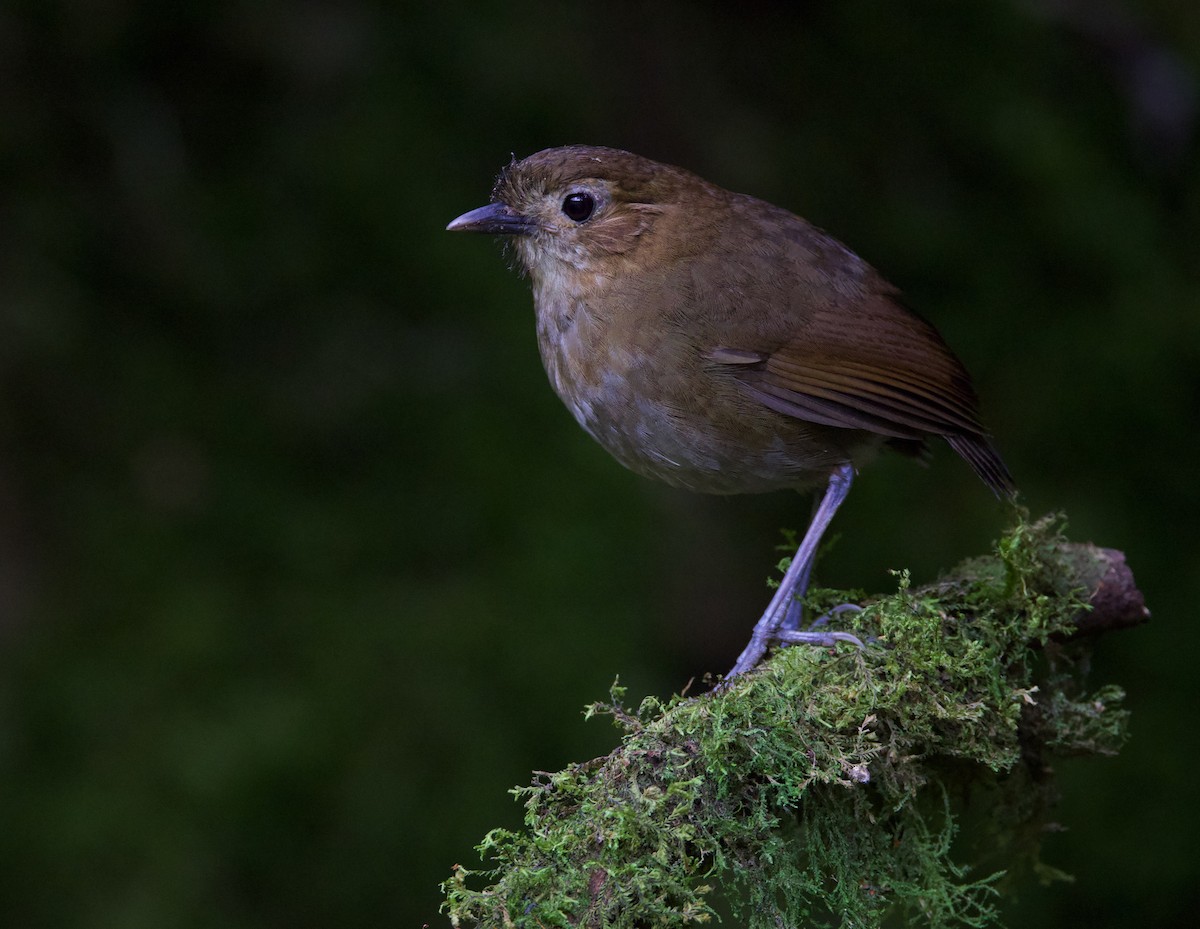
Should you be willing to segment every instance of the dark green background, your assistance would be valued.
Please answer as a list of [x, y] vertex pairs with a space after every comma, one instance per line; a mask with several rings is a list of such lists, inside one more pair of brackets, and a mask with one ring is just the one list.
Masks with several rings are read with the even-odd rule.
[[[443, 234], [448, 219], [485, 201], [494, 174], [510, 157], [573, 141], [626, 147], [790, 207], [840, 236], [887, 274], [943, 332], [974, 374], [986, 416], [1034, 513], [1066, 509], [1074, 537], [1125, 549], [1156, 616], [1151, 626], [1100, 643], [1093, 680], [1122, 682], [1134, 712], [1133, 739], [1120, 759], [1061, 764], [1065, 834], [1049, 839], [1046, 857], [1078, 879], [1006, 905], [1011, 926], [1190, 925], [1197, 907], [1194, 715], [1200, 383], [1200, 161], [1197, 142], [1200, 4], [1175, 2], [953, 2], [390, 4], [365, 0], [169, 4], [21, 2], [0, 13], [0, 922], [16, 927], [440, 926], [438, 883], [490, 827], [519, 821], [507, 787], [610, 748], [616, 733], [579, 715], [619, 674], [633, 697], [677, 691], [694, 675], [727, 669], [761, 604], [780, 526], [802, 527], [809, 503], [793, 496], [697, 499], [624, 473], [578, 429], [547, 387], [535, 349], [529, 293], [489, 240]], [[919, 581], [986, 547], [1004, 524], [1003, 510], [944, 446], [928, 471], [896, 457], [868, 468], [835, 524], [841, 540], [821, 564], [822, 582], [886, 590], [889, 567], [910, 566]]]

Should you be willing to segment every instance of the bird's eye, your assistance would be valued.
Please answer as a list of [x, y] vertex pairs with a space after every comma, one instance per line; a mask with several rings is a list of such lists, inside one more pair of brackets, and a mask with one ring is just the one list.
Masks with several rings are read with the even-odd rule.
[[584, 192], [576, 192], [567, 195], [562, 204], [562, 211], [571, 220], [578, 223], [583, 223], [591, 216], [595, 208], [595, 200], [592, 195]]

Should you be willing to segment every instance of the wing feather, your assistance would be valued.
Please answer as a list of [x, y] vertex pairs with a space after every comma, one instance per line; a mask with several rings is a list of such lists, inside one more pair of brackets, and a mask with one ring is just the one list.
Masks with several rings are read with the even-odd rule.
[[891, 439], [919, 441], [930, 434], [944, 437], [998, 495], [1012, 496], [1013, 481], [979, 421], [976, 396], [964, 368], [932, 326], [894, 300], [891, 293], [875, 292], [853, 309], [827, 307], [803, 315], [796, 334], [772, 347], [732, 346], [714, 350], [711, 357], [727, 366], [750, 395], [774, 411], [821, 425], [868, 431]]

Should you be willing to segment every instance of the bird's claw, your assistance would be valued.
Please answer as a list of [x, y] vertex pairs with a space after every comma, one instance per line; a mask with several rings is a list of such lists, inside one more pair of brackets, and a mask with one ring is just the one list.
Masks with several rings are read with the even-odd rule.
[[865, 646], [861, 639], [851, 633], [842, 631], [810, 631], [781, 630], [776, 633], [776, 638], [781, 642], [788, 645], [803, 644], [821, 647], [833, 647], [838, 642], [846, 642], [854, 645], [861, 650], [865, 650]]
[[857, 636], [850, 633], [837, 631], [827, 631], [822, 628], [828, 626], [832, 617], [845, 612], [861, 612], [863, 608], [856, 604], [844, 603], [833, 607], [812, 622], [806, 631], [797, 630], [795, 619], [800, 607], [800, 601], [796, 600], [789, 609], [788, 618], [792, 623], [785, 622], [774, 634], [775, 639], [786, 644], [805, 644], [820, 647], [833, 647], [838, 641], [851, 643], [862, 649], [866, 648], [863, 643]]

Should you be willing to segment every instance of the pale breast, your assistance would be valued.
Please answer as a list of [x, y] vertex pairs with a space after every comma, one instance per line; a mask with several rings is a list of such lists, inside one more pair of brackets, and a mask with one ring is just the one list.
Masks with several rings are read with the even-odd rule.
[[623, 465], [638, 473], [678, 487], [706, 493], [751, 493], [816, 484], [846, 457], [844, 449], [835, 447], [805, 425], [766, 410], [744, 397], [733, 379], [696, 384], [695, 377], [720, 378], [720, 372], [706, 371], [698, 353], [678, 339], [664, 339], [660, 330], [624, 326], [617, 337], [605, 318], [591, 310], [583, 299], [535, 289], [539, 349], [552, 386], [580, 425]]

